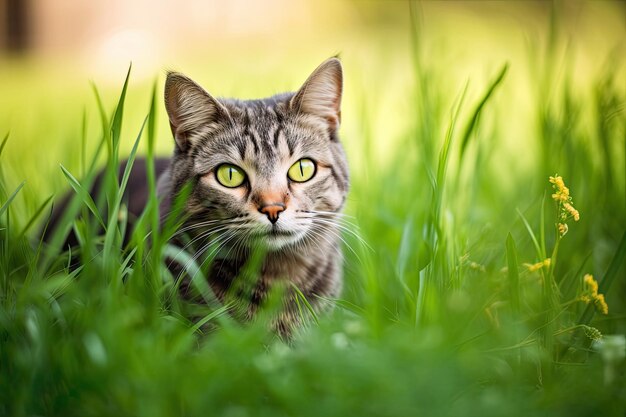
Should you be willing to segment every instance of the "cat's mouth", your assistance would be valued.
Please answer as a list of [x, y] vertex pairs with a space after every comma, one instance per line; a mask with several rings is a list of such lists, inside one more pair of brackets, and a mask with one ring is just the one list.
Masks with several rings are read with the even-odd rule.
[[290, 237], [298, 235], [299, 233], [295, 231], [275, 226], [270, 227], [258, 229], [252, 232], [254, 237]]
[[295, 232], [291, 231], [273, 228], [264, 234], [267, 236], [284, 237], [296, 236], [295, 235], [297, 234]]

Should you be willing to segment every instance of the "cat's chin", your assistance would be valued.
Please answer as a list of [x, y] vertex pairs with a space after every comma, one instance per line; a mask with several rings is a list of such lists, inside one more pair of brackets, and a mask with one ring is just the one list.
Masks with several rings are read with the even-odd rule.
[[255, 236], [257, 243], [262, 244], [268, 251], [279, 251], [294, 245], [298, 243], [304, 236], [304, 232], [292, 232], [271, 230], [271, 231], [259, 234]]

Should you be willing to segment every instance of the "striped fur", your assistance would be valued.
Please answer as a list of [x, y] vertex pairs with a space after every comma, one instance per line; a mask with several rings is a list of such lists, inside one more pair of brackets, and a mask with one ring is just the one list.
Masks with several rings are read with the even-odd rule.
[[[192, 190], [185, 206], [189, 219], [183, 228], [192, 240], [189, 248], [198, 261], [212, 263], [209, 273], [209, 282], [220, 300], [237, 300], [239, 314], [246, 320], [253, 319], [257, 310], [277, 283], [287, 284], [287, 296], [284, 309], [275, 322], [276, 331], [287, 335], [300, 321], [293, 298], [292, 284], [298, 288], [317, 312], [330, 306], [324, 299], [337, 297], [341, 289], [340, 213], [344, 205], [349, 186], [348, 166], [338, 135], [342, 89], [342, 68], [338, 59], [331, 58], [318, 67], [298, 91], [257, 100], [216, 99], [189, 78], [177, 73], [168, 74], [165, 89], [165, 102], [176, 145], [169, 168], [159, 179], [159, 193], [168, 200], [179, 192], [185, 184], [192, 183]], [[242, 283], [241, 272], [255, 243], [263, 245], [267, 250], [258, 279], [251, 283]], [[216, 178], [216, 169], [225, 162], [245, 170], [248, 179], [241, 187], [225, 188]], [[316, 172], [311, 180], [301, 183], [291, 181], [287, 175], [289, 168], [301, 158], [308, 158], [316, 162]], [[264, 204], [276, 204], [284, 208], [274, 224], [260, 210]]]

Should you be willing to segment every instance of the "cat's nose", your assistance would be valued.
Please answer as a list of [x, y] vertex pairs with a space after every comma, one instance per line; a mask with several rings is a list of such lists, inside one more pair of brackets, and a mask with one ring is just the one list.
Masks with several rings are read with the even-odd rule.
[[262, 205], [259, 209], [260, 212], [266, 215], [272, 224], [275, 224], [278, 220], [280, 212], [284, 211], [286, 207], [284, 203], [278, 203], [274, 202], [276, 203], [271, 203]]

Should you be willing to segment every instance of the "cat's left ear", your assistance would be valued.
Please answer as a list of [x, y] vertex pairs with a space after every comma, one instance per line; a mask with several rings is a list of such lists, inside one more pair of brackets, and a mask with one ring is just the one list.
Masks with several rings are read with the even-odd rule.
[[187, 150], [202, 135], [208, 134], [221, 123], [228, 122], [230, 118], [228, 111], [222, 104], [191, 79], [179, 73], [168, 73], [164, 92], [165, 104], [169, 119], [172, 132], [178, 146], [182, 150]]
[[330, 58], [324, 62], [313, 72], [291, 100], [290, 105], [292, 109], [298, 113], [308, 114], [319, 117], [325, 120], [328, 124], [330, 131], [334, 131], [338, 129], [341, 119], [341, 102], [343, 86], [343, 74], [341, 62], [338, 58]]

